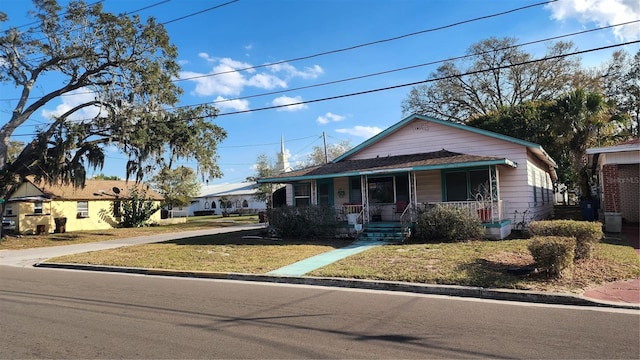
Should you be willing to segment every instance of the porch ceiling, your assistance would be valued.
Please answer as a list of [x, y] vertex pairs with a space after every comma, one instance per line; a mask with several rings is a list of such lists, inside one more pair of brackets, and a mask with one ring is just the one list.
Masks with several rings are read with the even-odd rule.
[[512, 167], [517, 167], [516, 163], [508, 159], [495, 157], [470, 155], [452, 152], [443, 149], [437, 152], [392, 156], [355, 160], [345, 160], [314, 167], [283, 173], [275, 177], [259, 179], [259, 183], [272, 183], [302, 180], [364, 175], [418, 171], [496, 165], [504, 165]]

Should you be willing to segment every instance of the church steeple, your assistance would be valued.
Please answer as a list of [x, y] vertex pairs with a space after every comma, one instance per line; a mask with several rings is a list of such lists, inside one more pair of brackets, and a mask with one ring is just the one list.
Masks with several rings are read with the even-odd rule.
[[277, 160], [276, 169], [279, 172], [284, 172], [291, 171], [292, 169], [288, 161], [287, 155], [285, 150], [284, 139], [283, 135], [281, 135], [281, 149], [277, 156]]

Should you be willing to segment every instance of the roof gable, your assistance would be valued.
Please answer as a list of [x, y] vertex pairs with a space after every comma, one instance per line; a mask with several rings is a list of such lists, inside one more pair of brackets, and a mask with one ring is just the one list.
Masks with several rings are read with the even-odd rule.
[[133, 188], [146, 191], [146, 196], [154, 200], [162, 200], [163, 198], [160, 194], [142, 184], [138, 184], [121, 180], [99, 180], [87, 179], [84, 188], [76, 188], [70, 184], [58, 184], [36, 183], [31, 180], [26, 180], [24, 185], [31, 189], [35, 188], [40, 192], [42, 196], [53, 199], [68, 200], [104, 200], [115, 199], [116, 197], [125, 198], [129, 197]]
[[440, 169], [448, 169], [477, 166], [502, 165], [514, 167], [518, 165], [508, 159], [488, 156], [467, 155], [444, 150], [434, 152], [417, 154], [380, 157], [366, 159], [346, 160], [339, 162], [333, 162], [322, 165], [285, 173], [269, 178], [260, 179], [259, 182], [271, 182], [325, 178], [343, 176], [354, 176], [393, 173], [412, 171]]
[[395, 133], [406, 126], [414, 120], [429, 122], [453, 128], [457, 130], [464, 131], [511, 143], [528, 148], [530, 150], [543, 161], [551, 166], [556, 167], [556, 164], [540, 145], [508, 136], [480, 129], [465, 125], [421, 115], [413, 114], [400, 121], [373, 137], [369, 139], [332, 161], [335, 163], [343, 161], [356, 154], [370, 147]]

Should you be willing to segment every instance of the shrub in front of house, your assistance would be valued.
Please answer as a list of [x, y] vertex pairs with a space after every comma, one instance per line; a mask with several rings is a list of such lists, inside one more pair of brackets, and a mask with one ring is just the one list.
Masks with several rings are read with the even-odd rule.
[[575, 253], [574, 260], [586, 259], [590, 258], [595, 244], [601, 240], [603, 236], [602, 224], [598, 222], [593, 222], [569, 220], [546, 220], [544, 221], [534, 221], [529, 224], [529, 231], [532, 236], [551, 236], [574, 237], [576, 241]]
[[550, 277], [561, 277], [569, 270], [573, 264], [576, 245], [576, 241], [574, 237], [547, 236], [534, 236], [528, 246], [530, 252], [535, 261], [537, 268], [541, 271], [545, 273]]
[[420, 214], [418, 218], [416, 229], [415, 239], [419, 241], [431, 241], [458, 242], [484, 238], [484, 229], [479, 218], [470, 213], [464, 209], [437, 205]]
[[332, 207], [320, 206], [310, 206], [308, 207], [284, 207], [269, 209], [267, 213], [270, 231], [276, 235], [285, 238], [297, 238], [301, 240], [321, 238], [336, 237], [337, 221], [335, 211]]

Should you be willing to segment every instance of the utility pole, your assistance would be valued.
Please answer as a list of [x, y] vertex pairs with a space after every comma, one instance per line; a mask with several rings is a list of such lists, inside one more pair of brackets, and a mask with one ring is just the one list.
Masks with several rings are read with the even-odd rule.
[[328, 154], [327, 150], [326, 135], [324, 131], [323, 130], [322, 137], [323, 135], [324, 150], [325, 164], [328, 163]]

